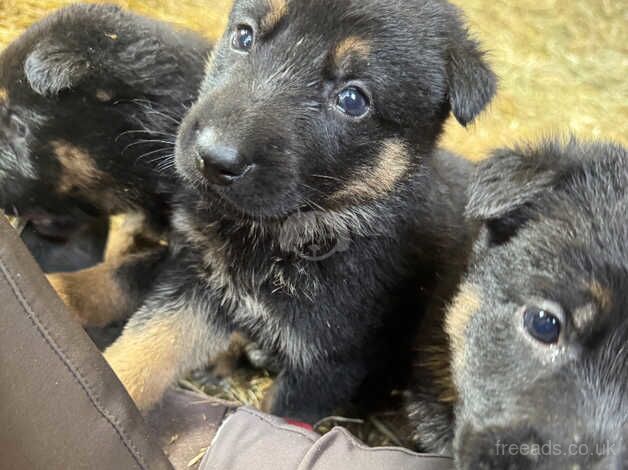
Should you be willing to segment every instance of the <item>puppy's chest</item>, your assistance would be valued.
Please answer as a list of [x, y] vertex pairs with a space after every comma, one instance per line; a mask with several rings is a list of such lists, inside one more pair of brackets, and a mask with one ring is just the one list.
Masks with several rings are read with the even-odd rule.
[[312, 308], [312, 301], [320, 295], [325, 282], [314, 267], [285, 256], [268, 246], [267, 249], [251, 250], [228, 249], [220, 251], [211, 250], [205, 254], [203, 274], [205, 278], [212, 288], [221, 291], [223, 305], [229, 306], [241, 316], [269, 319], [280, 314], [284, 317], [292, 312]]
[[324, 289], [318, 276], [303, 267], [278, 257], [269, 257], [262, 259], [251, 259], [251, 256], [225, 256], [225, 254], [215, 253], [206, 260], [205, 276], [212, 289], [218, 293], [223, 311], [235, 328], [244, 332], [267, 349], [278, 352], [292, 367], [308, 368], [318, 360], [322, 360], [329, 352], [313, 343], [311, 339], [312, 332], [332, 329], [332, 319], [326, 319], [326, 314], [315, 299], [319, 299]]

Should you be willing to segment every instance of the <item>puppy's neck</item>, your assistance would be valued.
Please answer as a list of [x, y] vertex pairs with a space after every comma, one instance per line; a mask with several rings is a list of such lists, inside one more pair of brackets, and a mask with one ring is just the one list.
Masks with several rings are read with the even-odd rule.
[[218, 210], [210, 203], [199, 203], [195, 209], [184, 207], [175, 212], [173, 219], [175, 229], [189, 241], [196, 245], [203, 245], [210, 239], [220, 238], [225, 244], [236, 243], [245, 243], [251, 247], [269, 244], [285, 253], [292, 253], [304, 246], [314, 243], [336, 242], [342, 244], [346, 242], [354, 242], [364, 237], [383, 237], [392, 235], [391, 229], [400, 215], [388, 209], [384, 203], [374, 201], [367, 204], [349, 206], [344, 208], [315, 210], [303, 212], [296, 212], [280, 219], [257, 219], [225, 215], [222, 210]]

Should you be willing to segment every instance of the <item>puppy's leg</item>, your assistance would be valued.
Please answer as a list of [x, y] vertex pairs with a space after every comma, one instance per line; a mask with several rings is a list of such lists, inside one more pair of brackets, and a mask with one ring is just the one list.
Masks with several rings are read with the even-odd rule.
[[129, 255], [153, 250], [165, 245], [160, 239], [159, 235], [155, 232], [147, 221], [146, 216], [142, 213], [130, 213], [124, 215], [112, 217], [110, 223], [110, 228], [106, 245], [104, 259], [110, 261], [128, 256]]
[[313, 424], [323, 418], [332, 415], [338, 407], [348, 403], [354, 396], [358, 388], [366, 376], [366, 369], [363, 363], [357, 362], [352, 362], [317, 364], [316, 368], [312, 368], [307, 371], [286, 369], [279, 375], [272, 388], [267, 392], [262, 406], [264, 410], [275, 415], [299, 420]]
[[151, 300], [130, 319], [121, 336], [104, 354], [106, 359], [137, 405], [142, 410], [146, 410], [159, 401], [168, 387], [186, 373], [206, 363], [208, 358], [214, 358], [229, 347], [230, 332], [201, 313], [204, 309], [195, 301], [182, 299], [164, 302], [156, 298]]
[[91, 268], [73, 273], [52, 274], [47, 276], [49, 281], [69, 309], [83, 326], [91, 326], [98, 327], [105, 326], [115, 321], [126, 318], [140, 307], [153, 284], [152, 280], [165, 256], [167, 250], [163, 247], [154, 250], [111, 260]]

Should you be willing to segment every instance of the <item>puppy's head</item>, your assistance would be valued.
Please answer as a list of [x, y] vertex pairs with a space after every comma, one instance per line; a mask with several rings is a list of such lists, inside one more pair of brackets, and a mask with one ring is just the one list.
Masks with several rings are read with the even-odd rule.
[[[146, 159], [136, 159], [139, 154], [151, 151], [157, 146], [130, 146], [128, 153], [120, 151], [139, 139], [167, 141], [172, 138], [177, 125], [176, 120], [160, 111], [170, 105], [175, 111], [185, 101], [191, 103], [202, 75], [202, 62], [208, 50], [199, 40], [195, 43], [184, 33], [178, 36], [159, 23], [127, 13], [117, 7], [102, 5], [76, 5], [59, 11], [35, 24], [4, 51], [0, 57], [0, 207], [22, 213], [34, 210], [65, 214], [79, 208], [88, 211], [110, 211], [135, 190], [132, 183], [142, 184], [137, 177], [147, 166]], [[115, 181], [130, 180], [129, 188], [118, 188]], [[153, 136], [147, 129], [162, 131]], [[118, 173], [125, 178], [108, 178]], [[197, 52], [189, 44], [199, 44]], [[165, 132], [171, 130], [170, 138]]]
[[462, 124], [467, 124], [488, 104], [495, 90], [495, 77], [486, 64], [476, 44], [469, 38], [456, 9], [446, 2], [435, 0], [414, 0], [403, 2], [364, 0], [236, 0], [225, 35], [209, 61], [200, 99], [185, 120], [178, 137], [177, 166], [180, 173], [202, 192], [214, 199], [217, 193], [230, 209], [244, 214], [265, 217], [280, 217], [306, 207], [327, 209], [381, 197], [395, 190], [433, 149], [450, 110]]
[[584, 145], [572, 142], [565, 146], [549, 143], [539, 148], [498, 152], [493, 158], [481, 164], [470, 191], [469, 216], [483, 223], [482, 234], [477, 242], [469, 275], [447, 315], [447, 328], [451, 341], [454, 377], [460, 400], [457, 411], [456, 454], [461, 468], [619, 468], [626, 455], [628, 411], [628, 237], [626, 222], [628, 210], [628, 152], [618, 146], [598, 144]]

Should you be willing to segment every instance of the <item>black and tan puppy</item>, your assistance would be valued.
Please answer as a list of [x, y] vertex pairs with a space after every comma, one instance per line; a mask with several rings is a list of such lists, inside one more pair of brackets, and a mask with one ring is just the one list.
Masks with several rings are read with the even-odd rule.
[[113, 213], [142, 211], [153, 229], [161, 230], [169, 222], [169, 210], [174, 178], [173, 146], [180, 118], [196, 98], [210, 44], [195, 34], [106, 5], [75, 5], [59, 11], [32, 26], [0, 54], [0, 209], [31, 220], [39, 232], [55, 239], [61, 239], [93, 218], [105, 217]]
[[[624, 468], [628, 460], [628, 298], [628, 151], [612, 144], [582, 144], [572, 141], [566, 145], [548, 142], [537, 147], [500, 151], [480, 165], [470, 191], [468, 215], [484, 225], [474, 249], [471, 267], [447, 315], [446, 327], [451, 347], [451, 368], [456, 395], [454, 448], [459, 469], [515, 468], [520, 469]], [[428, 422], [416, 425], [430, 437]]]
[[207, 41], [189, 32], [177, 31], [165, 24], [126, 12], [115, 6], [99, 5], [76, 5], [61, 10], [34, 25], [4, 51], [0, 57], [0, 110], [3, 124], [0, 129], [0, 206], [23, 215], [38, 211], [64, 216], [75, 213], [96, 215], [137, 210], [146, 212], [155, 224], [168, 218], [164, 207], [172, 190], [173, 169], [168, 163], [180, 117], [196, 98], [205, 60], [210, 47]]
[[[138, 212], [144, 217], [148, 230], [162, 235], [169, 225], [171, 198], [176, 186], [174, 175], [174, 140], [180, 119], [197, 97], [210, 44], [199, 36], [109, 5], [75, 5], [58, 11], [33, 26], [0, 54], [0, 208], [31, 221], [36, 232], [29, 234], [30, 247], [46, 269], [68, 270], [81, 264], [76, 254], [91, 254], [85, 264], [95, 257], [93, 246], [103, 247], [84, 227], [101, 226], [113, 213]], [[103, 284], [82, 286], [91, 292], [91, 302], [82, 303], [80, 311], [89, 317], [84, 322], [106, 323], [109, 307], [118, 295]], [[160, 258], [159, 254], [150, 254], [146, 260], [130, 260], [120, 271], [120, 277], [127, 277], [126, 287], [147, 285], [145, 275]], [[51, 277], [62, 296], [67, 297], [65, 284], [80, 285], [80, 280]], [[109, 251], [118, 254], [136, 240], [110, 240]], [[111, 313], [112, 319], [128, 311], [129, 305], [126, 301]], [[135, 224], [128, 234], [144, 233], [144, 224]], [[126, 297], [141, 298], [141, 292], [131, 290]]]
[[237, 0], [227, 30], [211, 59], [198, 101], [184, 121], [177, 140], [176, 167], [184, 181], [173, 218], [175, 228], [168, 267], [160, 274], [155, 292], [131, 319], [120, 339], [104, 354], [140, 407], [150, 407], [177, 377], [226, 349], [231, 333], [240, 330], [278, 358], [283, 367], [266, 405], [273, 413], [313, 422], [356, 396], [361, 386], [391, 372], [392, 360], [411, 338], [418, 311], [434, 300], [437, 285], [444, 285], [452, 272], [458, 272], [467, 232], [460, 226], [466, 165], [450, 155], [434, 151], [445, 120], [451, 111], [462, 124], [468, 123], [486, 106], [495, 91], [495, 80], [475, 42], [469, 39], [457, 9], [445, 1], [413, 0], [408, 2], [315, 0]]

